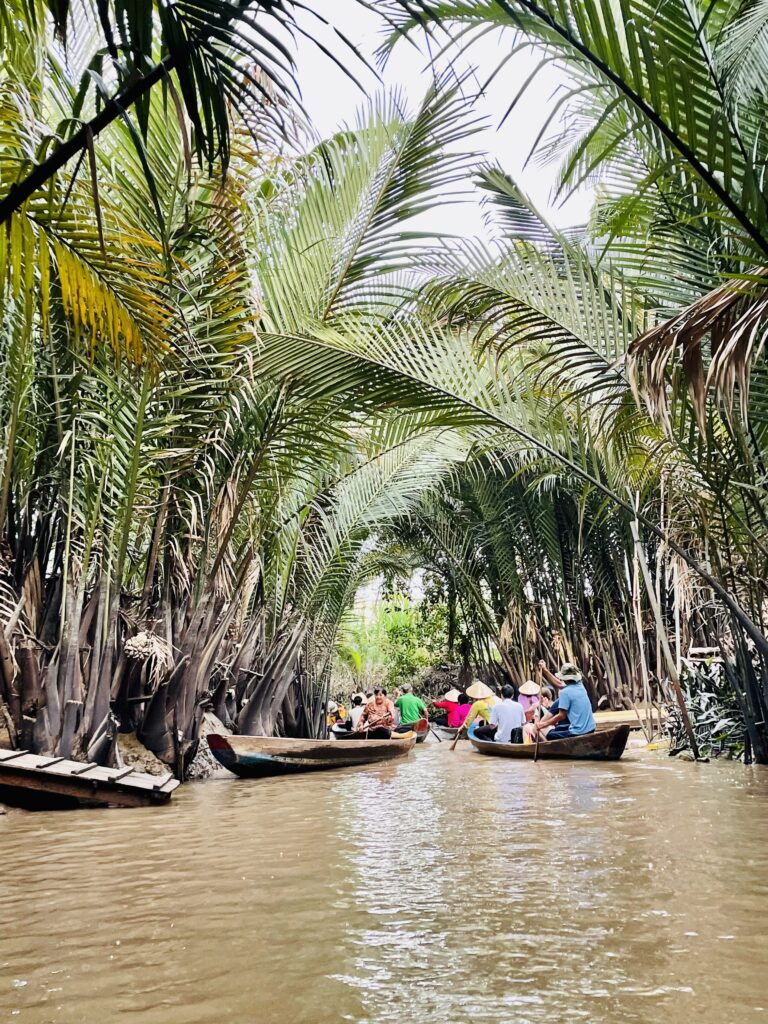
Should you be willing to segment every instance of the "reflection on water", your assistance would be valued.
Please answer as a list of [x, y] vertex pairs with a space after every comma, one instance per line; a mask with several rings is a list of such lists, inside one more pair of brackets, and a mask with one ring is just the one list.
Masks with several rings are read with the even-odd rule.
[[2, 847], [0, 975], [0, 1021], [30, 1024], [208, 1024], [213, 1020], [260, 1024], [507, 1022], [703, 1022], [709, 1024], [768, 1022], [768, 948], [764, 940], [768, 893], [768, 771], [737, 766], [694, 766], [636, 754], [615, 765], [514, 763], [429, 743], [398, 764], [288, 779], [248, 782], [227, 778], [183, 787], [166, 808], [28, 815], [17, 811], [0, 818]]

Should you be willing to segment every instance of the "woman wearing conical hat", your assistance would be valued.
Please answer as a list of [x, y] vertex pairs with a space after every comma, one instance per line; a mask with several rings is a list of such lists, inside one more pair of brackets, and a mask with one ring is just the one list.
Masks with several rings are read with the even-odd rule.
[[526, 721], [532, 721], [535, 707], [540, 703], [540, 686], [532, 680], [529, 679], [520, 686], [517, 699], [522, 706], [526, 714]]
[[458, 728], [462, 725], [466, 714], [462, 716], [460, 711], [461, 705], [460, 701], [461, 695], [458, 689], [454, 688], [444, 694], [442, 699], [433, 701], [433, 707], [440, 709], [445, 713], [434, 719], [435, 723], [444, 725], [450, 728]]
[[479, 718], [487, 724], [490, 719], [490, 709], [499, 701], [492, 689], [480, 680], [475, 679], [472, 684], [466, 691], [467, 695], [473, 700], [472, 706], [464, 722], [464, 728], [468, 730], [474, 721]]

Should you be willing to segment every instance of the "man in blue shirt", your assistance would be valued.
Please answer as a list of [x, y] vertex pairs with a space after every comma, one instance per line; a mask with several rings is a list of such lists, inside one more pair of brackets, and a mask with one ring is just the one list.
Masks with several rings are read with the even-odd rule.
[[590, 700], [577, 667], [571, 663], [564, 663], [557, 675], [552, 674], [543, 662], [538, 662], [545, 676], [560, 690], [555, 714], [535, 724], [536, 732], [544, 728], [555, 726], [545, 736], [548, 741], [581, 735], [593, 732], [596, 726]]

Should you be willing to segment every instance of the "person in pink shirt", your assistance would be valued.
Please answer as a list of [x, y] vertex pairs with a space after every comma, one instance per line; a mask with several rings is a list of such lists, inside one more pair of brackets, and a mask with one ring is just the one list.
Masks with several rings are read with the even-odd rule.
[[433, 702], [434, 707], [439, 708], [446, 711], [446, 719], [445, 724], [450, 728], [460, 728], [463, 724], [472, 705], [466, 694], [460, 692], [456, 689], [452, 689], [445, 694], [442, 700]]
[[457, 723], [456, 728], [461, 728], [473, 706], [473, 702], [466, 692], [461, 692], [459, 695], [459, 701], [456, 716]]
[[528, 680], [520, 686], [517, 699], [525, 711], [526, 717], [526, 721], [532, 721], [535, 707], [540, 703], [540, 686], [532, 680]]

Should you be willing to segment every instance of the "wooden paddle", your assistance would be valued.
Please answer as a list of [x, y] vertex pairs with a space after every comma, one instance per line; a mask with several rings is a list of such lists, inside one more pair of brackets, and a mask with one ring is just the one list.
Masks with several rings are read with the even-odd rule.
[[461, 736], [461, 734], [464, 728], [463, 724], [458, 730], [450, 749], [452, 751], [454, 750]]
[[[540, 735], [538, 726], [541, 720], [541, 715], [539, 718], [539, 722], [536, 722], [536, 731], [535, 748], [533, 762], [536, 763], [538, 758]], [[540, 667], [537, 666], [537, 672], [540, 690], [538, 690], [541, 695], [542, 677], [542, 673]], [[542, 701], [540, 697], [538, 701]], [[534, 717], [535, 719], [535, 712]]]
[[442, 739], [440, 736], [434, 728], [430, 722], [429, 725], [429, 729], [441, 744]]

